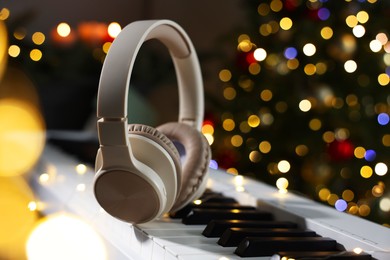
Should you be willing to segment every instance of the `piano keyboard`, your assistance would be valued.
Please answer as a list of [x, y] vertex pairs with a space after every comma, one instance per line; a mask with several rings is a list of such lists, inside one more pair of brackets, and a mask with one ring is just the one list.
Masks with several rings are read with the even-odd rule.
[[170, 216], [166, 216], [156, 221], [140, 225], [129, 225], [113, 218], [103, 211], [94, 199], [92, 192], [93, 168], [87, 167], [87, 172], [78, 172], [79, 161], [51, 146], [47, 146], [40, 162], [31, 174], [31, 186], [42, 201], [49, 205], [46, 209], [47, 213], [59, 210], [75, 214], [95, 228], [106, 241], [109, 255], [107, 259], [199, 259], [203, 260], [256, 259], [367, 259], [390, 260], [390, 229], [354, 216], [337, 211], [332, 208], [290, 193], [281, 193], [276, 189], [263, 183], [244, 177], [231, 175], [219, 170], [210, 169], [209, 192], [204, 194], [201, 200]]

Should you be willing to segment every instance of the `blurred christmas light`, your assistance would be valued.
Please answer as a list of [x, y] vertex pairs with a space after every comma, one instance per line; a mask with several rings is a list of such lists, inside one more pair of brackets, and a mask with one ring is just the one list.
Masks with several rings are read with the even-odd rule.
[[365, 30], [364, 26], [360, 25], [358, 25], [352, 28], [354, 29], [352, 30], [355, 37], [360, 38], [364, 36], [366, 31]]
[[320, 19], [321, 20], [325, 21], [326, 20], [330, 17], [330, 13], [329, 9], [325, 8], [320, 8], [317, 13], [317, 14]]
[[283, 173], [287, 173], [290, 169], [291, 167], [290, 163], [286, 160], [281, 160], [277, 165], [279, 171]]
[[[7, 59], [8, 39], [8, 33], [5, 25], [1, 19], [0, 20], [0, 82], [6, 69]], [[1, 18], [1, 14], [0, 12], [0, 16]], [[3, 12], [3, 11], [4, 10], [0, 11]]]
[[379, 176], [383, 176], [387, 174], [388, 168], [386, 164], [382, 162], [380, 162], [375, 165], [375, 173]]
[[16, 45], [11, 45], [10, 47], [9, 45], [8, 51], [8, 55], [14, 58], [18, 57], [21, 51], [20, 47]]
[[110, 37], [115, 38], [116, 38], [121, 31], [122, 29], [119, 23], [115, 22], [113, 22], [108, 25], [108, 30], [107, 30]]
[[77, 218], [71, 215], [65, 214], [58, 214], [54, 215], [51, 215], [41, 220], [30, 235], [26, 244], [26, 249], [28, 260], [63, 259], [91, 259], [102, 260], [107, 259], [107, 253], [104, 243], [100, 237], [88, 224]]
[[0, 143], [2, 144], [0, 150], [0, 176], [8, 176], [24, 174], [33, 167], [40, 156], [45, 143], [45, 135], [44, 122], [41, 114], [35, 107], [28, 103], [22, 101], [11, 99], [0, 99], [0, 125], [2, 125], [0, 132]]
[[7, 8], [3, 7], [0, 11], [0, 20], [4, 20], [3, 21], [8, 19], [10, 15], [10, 10]]
[[309, 100], [305, 99], [303, 100], [301, 100], [299, 104], [299, 109], [303, 112], [307, 112], [311, 109], [312, 105], [311, 107], [311, 102]]
[[360, 147], [356, 147], [354, 151], [354, 153], [355, 157], [359, 159], [363, 159], [366, 152], [366, 150], [362, 147], [358, 146]]
[[287, 191], [287, 189], [289, 185], [289, 183], [287, 179], [283, 177], [279, 178], [278, 178], [276, 182], [276, 187], [278, 188], [279, 192], [284, 193], [288, 192]]
[[292, 25], [293, 27], [293, 23], [292, 20], [288, 17], [285, 17], [281, 19], [279, 23], [281, 29], [282, 28], [283, 30], [287, 30], [291, 29]]
[[42, 45], [44, 43], [45, 39], [45, 35], [41, 32], [35, 32], [32, 36], [32, 40], [34, 43], [34, 44], [38, 45]]
[[316, 49], [315, 45], [311, 43], [308, 43], [304, 45], [303, 50], [304, 54], [307, 56], [312, 56], [316, 53]]
[[344, 192], [343, 190], [342, 197], [345, 201], [352, 201], [354, 197], [354, 194], [352, 190], [345, 190]]
[[363, 24], [367, 22], [369, 19], [369, 14], [365, 11], [359, 11], [356, 16], [356, 17], [358, 21], [358, 22]]
[[380, 113], [377, 118], [378, 123], [381, 125], [387, 125], [389, 123], [390, 119], [389, 115], [386, 113]]
[[210, 162], [209, 166], [212, 170], [213, 169], [217, 170], [218, 168], [218, 164], [216, 160], [210, 160]]
[[230, 80], [232, 76], [231, 72], [227, 69], [224, 69], [220, 71], [219, 74], [219, 78], [222, 82], [226, 82], [230, 81]]
[[260, 152], [264, 153], [265, 154], [269, 153], [271, 150], [271, 146], [270, 142], [266, 141], [262, 141], [261, 143], [260, 141], [259, 148]]
[[254, 52], [254, 57], [257, 61], [261, 61], [265, 60], [267, 56], [267, 52], [262, 48], [257, 48]]
[[358, 20], [356, 16], [354, 15], [349, 15], [346, 19], [346, 21], [345, 19], [347, 25], [351, 28], [355, 27], [358, 23]]
[[36, 61], [42, 60], [41, 59], [43, 54], [42, 53], [39, 49], [34, 49], [30, 51], [30, 56], [31, 60]]
[[382, 198], [379, 203], [379, 206], [382, 211], [386, 212], [390, 212], [390, 198]]
[[360, 175], [364, 178], [370, 178], [372, 176], [373, 172], [372, 168], [370, 166], [364, 165], [366, 166], [361, 167], [360, 171]]
[[383, 73], [379, 75], [378, 78], [378, 82], [381, 86], [385, 86], [389, 84], [390, 80], [390, 78], [388, 74], [384, 73]]
[[352, 60], [349, 60], [344, 63], [344, 69], [347, 71], [345, 72], [351, 73], [355, 72], [357, 68], [357, 66], [356, 62]]
[[376, 157], [376, 152], [373, 150], [366, 150], [364, 157], [366, 161], [374, 161]]
[[59, 36], [64, 37], [65, 37], [69, 36], [71, 32], [71, 28], [70, 28], [69, 24], [68, 24], [64, 22], [59, 24], [58, 24], [57, 28], [57, 32]]
[[346, 210], [347, 208], [347, 203], [346, 201], [342, 199], [338, 199], [335, 203], [334, 205], [336, 209], [337, 210], [342, 212]]
[[372, 52], [378, 52], [382, 49], [382, 45], [380, 41], [375, 39], [376, 40], [372, 40], [369, 44], [369, 46]]
[[286, 48], [284, 52], [284, 56], [288, 59], [292, 59], [296, 58], [296, 57], [298, 53], [296, 49], [297, 48], [291, 47], [287, 47], [289, 48]]
[[332, 38], [333, 34], [333, 32], [332, 28], [331, 28], [327, 26], [328, 27], [324, 27], [322, 28], [320, 33], [323, 39], [327, 40], [331, 38]]

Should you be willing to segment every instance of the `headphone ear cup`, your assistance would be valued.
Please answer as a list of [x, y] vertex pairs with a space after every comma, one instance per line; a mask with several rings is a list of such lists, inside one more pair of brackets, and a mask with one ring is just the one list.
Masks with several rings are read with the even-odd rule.
[[129, 140], [134, 157], [154, 170], [159, 176], [164, 183], [167, 194], [167, 204], [164, 212], [168, 212], [175, 202], [180, 190], [181, 176], [181, 165], [179, 153], [171, 141], [163, 134], [154, 128], [149, 126], [138, 124], [129, 125]]
[[176, 211], [183, 207], [203, 194], [207, 184], [208, 168], [211, 157], [211, 151], [207, 140], [199, 131], [188, 125], [181, 123], [170, 122], [160, 126], [157, 129], [173, 141], [176, 141], [182, 144], [185, 150], [185, 159], [182, 166], [182, 181], [179, 195], [171, 211]]

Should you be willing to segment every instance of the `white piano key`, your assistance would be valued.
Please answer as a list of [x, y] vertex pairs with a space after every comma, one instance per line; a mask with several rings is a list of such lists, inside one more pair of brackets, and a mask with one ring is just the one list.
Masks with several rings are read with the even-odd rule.
[[148, 235], [155, 236], [163, 238], [168, 237], [187, 236], [202, 236], [202, 232], [206, 226], [202, 225], [201, 227], [188, 229], [152, 229], [144, 230]]

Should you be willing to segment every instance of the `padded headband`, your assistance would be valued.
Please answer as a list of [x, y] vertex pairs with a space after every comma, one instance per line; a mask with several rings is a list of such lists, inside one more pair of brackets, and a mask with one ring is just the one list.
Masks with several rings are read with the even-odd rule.
[[204, 108], [202, 76], [196, 52], [186, 32], [177, 24], [168, 20], [151, 20], [134, 22], [125, 27], [112, 43], [104, 62], [101, 74], [99, 85], [97, 108], [98, 124], [100, 144], [105, 145], [125, 145], [128, 143], [127, 138], [127, 120], [128, 90], [132, 72], [136, 57], [143, 43], [150, 39], [155, 39], [159, 40], [168, 48], [174, 63], [178, 83], [179, 99], [179, 122], [188, 124], [199, 130], [200, 130], [203, 119]]

